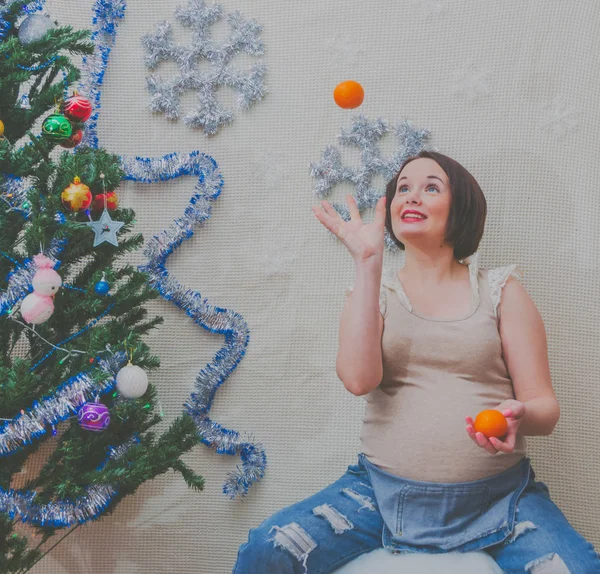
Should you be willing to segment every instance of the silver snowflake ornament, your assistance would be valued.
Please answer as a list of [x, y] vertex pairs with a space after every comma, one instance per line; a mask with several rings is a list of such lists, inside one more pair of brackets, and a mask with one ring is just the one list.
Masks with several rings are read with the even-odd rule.
[[[150, 109], [157, 113], [163, 113], [170, 120], [177, 120], [181, 116], [180, 97], [184, 92], [195, 91], [198, 96], [198, 107], [182, 116], [186, 125], [193, 128], [200, 128], [208, 135], [215, 135], [222, 126], [228, 124], [234, 120], [234, 110], [225, 108], [214, 95], [221, 86], [230, 87], [238, 93], [236, 108], [244, 110], [262, 98], [268, 92], [265, 84], [266, 66], [262, 61], [254, 62], [246, 74], [230, 64], [238, 53], [244, 52], [253, 56], [264, 55], [264, 46], [260, 36], [262, 28], [255, 20], [246, 20], [238, 10], [227, 15], [230, 32], [228, 39], [220, 44], [211, 39], [210, 26], [223, 18], [223, 7], [218, 4], [209, 5], [203, 0], [191, 0], [186, 7], [176, 7], [175, 16], [180, 24], [192, 30], [192, 40], [189, 46], [174, 42], [172, 26], [168, 21], [159, 24], [154, 33], [145, 35], [141, 40], [145, 50], [145, 64], [152, 71], [163, 61], [175, 61], [180, 73], [168, 80], [154, 74], [147, 77], [147, 87], [151, 94]], [[208, 70], [200, 71], [198, 65], [201, 60], [211, 63]]]
[[[350, 130], [342, 129], [337, 139], [341, 145], [354, 147], [360, 149], [361, 166], [347, 167], [342, 164], [341, 151], [338, 147], [330, 145], [326, 147], [321, 160], [310, 164], [311, 175], [316, 179], [314, 193], [320, 199], [328, 197], [337, 183], [348, 182], [356, 187], [353, 195], [360, 213], [367, 209], [375, 206], [377, 202], [385, 193], [385, 188], [377, 189], [371, 184], [374, 176], [381, 175], [387, 181], [394, 177], [405, 159], [425, 149], [436, 151], [432, 148], [425, 148], [424, 143], [430, 136], [430, 130], [416, 128], [406, 119], [392, 128], [398, 144], [389, 157], [383, 157], [380, 147], [380, 142], [390, 131], [389, 123], [381, 118], [371, 122], [364, 115], [354, 116]], [[350, 217], [348, 206], [344, 203], [331, 202], [333, 207], [345, 221], [349, 221]], [[385, 234], [385, 246], [391, 250], [398, 249], [386, 229]]]

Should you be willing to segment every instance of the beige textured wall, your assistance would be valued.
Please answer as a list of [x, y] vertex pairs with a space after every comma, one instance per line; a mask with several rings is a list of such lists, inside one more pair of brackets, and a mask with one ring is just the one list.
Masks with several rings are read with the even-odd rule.
[[[307, 496], [336, 479], [355, 458], [363, 401], [346, 392], [334, 373], [338, 322], [345, 286], [354, 280], [351, 256], [318, 224], [309, 207], [315, 203], [309, 166], [357, 112], [335, 107], [330, 93], [338, 82], [351, 78], [362, 82], [367, 95], [360, 111], [371, 119], [408, 120], [432, 132], [431, 144], [465, 165], [475, 175], [488, 199], [489, 216], [482, 246], [482, 266], [491, 267], [518, 262], [525, 272], [525, 283], [546, 323], [554, 385], [562, 407], [562, 417], [552, 436], [529, 439], [534, 468], [570, 521], [600, 548], [600, 465], [597, 454], [600, 397], [598, 352], [600, 308], [598, 167], [600, 118], [597, 100], [600, 4], [592, 0], [570, 3], [542, 0], [506, 0], [502, 2], [381, 0], [335, 2], [255, 0], [222, 2], [227, 12], [238, 9], [262, 23], [270, 94], [211, 138], [148, 112], [141, 37], [162, 20], [171, 19], [178, 0], [130, 0], [106, 74], [99, 131], [101, 144], [114, 153], [153, 157], [176, 151], [199, 150], [216, 158], [226, 182], [208, 223], [170, 259], [170, 269], [182, 283], [197, 290], [212, 303], [240, 312], [251, 328], [251, 340], [245, 358], [218, 393], [211, 416], [228, 427], [248, 432], [265, 445], [268, 458], [267, 474], [244, 501], [231, 501], [220, 493], [225, 474], [240, 461], [197, 446], [186, 459], [207, 478], [203, 493], [191, 493], [179, 476], [171, 473], [145, 485], [111, 516], [79, 529], [34, 569], [35, 574], [72, 574], [87, 571], [93, 561], [99, 574], [230, 573], [239, 546], [249, 529], [279, 508]], [[149, 341], [163, 361], [155, 375], [167, 421], [178, 415], [198, 372], [222, 345], [222, 338], [200, 329], [170, 304], [160, 300], [151, 309], [166, 319]], [[194, 188], [195, 178], [181, 178], [175, 182], [151, 185], [123, 184], [119, 193], [124, 205], [136, 207], [139, 229], [148, 237], [168, 226], [184, 209]], [[81, 28], [91, 25], [91, 0], [52, 0], [47, 3], [53, 17]], [[386, 254], [386, 265], [401, 266], [400, 256]], [[350, 188], [340, 185], [331, 197], [339, 201]], [[357, 154], [343, 152], [348, 164], [357, 160]], [[389, 151], [395, 145], [390, 136], [382, 146]]]

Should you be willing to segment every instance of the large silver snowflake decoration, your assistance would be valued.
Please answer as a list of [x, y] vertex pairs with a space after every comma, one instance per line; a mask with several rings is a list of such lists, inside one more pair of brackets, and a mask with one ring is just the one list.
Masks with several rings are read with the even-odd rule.
[[[238, 53], [244, 52], [253, 56], [263, 55], [264, 47], [260, 35], [262, 28], [255, 20], [246, 20], [238, 10], [227, 15], [230, 32], [229, 38], [220, 45], [211, 39], [210, 26], [223, 17], [223, 7], [219, 4], [208, 5], [204, 0], [190, 0], [186, 8], [180, 6], [175, 9], [175, 16], [179, 23], [193, 31], [191, 45], [187, 46], [174, 42], [171, 23], [166, 21], [158, 25], [155, 32], [142, 37], [142, 43], [146, 52], [145, 61], [147, 67], [153, 71], [162, 61], [174, 61], [179, 69], [179, 74], [169, 79], [154, 75], [147, 77], [147, 86], [151, 94], [150, 109], [157, 113], [164, 113], [169, 120], [178, 120], [181, 114], [180, 97], [184, 92], [197, 91], [199, 106], [182, 117], [186, 125], [193, 128], [201, 128], [207, 135], [213, 135], [223, 126], [233, 121], [234, 110], [223, 107], [215, 96], [217, 90], [224, 85], [238, 92], [236, 104], [237, 109], [247, 109], [267, 93], [265, 83], [266, 65], [261, 61], [253, 63], [247, 74], [233, 67], [230, 63]], [[210, 63], [208, 70], [199, 71], [198, 64], [202, 59]]]
[[[393, 131], [399, 145], [388, 158], [384, 158], [379, 146], [382, 139], [390, 130], [388, 122], [380, 117], [371, 123], [364, 115], [354, 116], [350, 130], [342, 129], [338, 137], [339, 144], [359, 148], [362, 165], [355, 167], [346, 167], [342, 165], [341, 152], [339, 148], [331, 145], [327, 146], [320, 161], [310, 164], [311, 174], [317, 180], [314, 192], [319, 199], [327, 198], [336, 184], [343, 182], [348, 182], [355, 185], [354, 198], [360, 213], [375, 206], [379, 198], [385, 194], [385, 188], [379, 189], [373, 187], [372, 180], [378, 174], [382, 175], [385, 181], [392, 179], [406, 159], [425, 149], [432, 151], [438, 151], [434, 148], [426, 148], [423, 143], [430, 137], [430, 129], [416, 129], [406, 118], [394, 127]], [[348, 206], [344, 203], [330, 202], [333, 207], [345, 221], [349, 221], [350, 217]], [[393, 252], [398, 248], [385, 229], [385, 247]]]

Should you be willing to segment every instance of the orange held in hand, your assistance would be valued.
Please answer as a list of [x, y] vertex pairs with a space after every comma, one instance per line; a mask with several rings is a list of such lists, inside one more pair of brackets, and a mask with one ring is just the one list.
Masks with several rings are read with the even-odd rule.
[[474, 420], [474, 428], [475, 432], [480, 432], [488, 438], [492, 437], [501, 438], [508, 432], [508, 423], [504, 415], [500, 411], [491, 409], [481, 411]]
[[362, 86], [357, 81], [349, 80], [341, 83], [336, 86], [333, 93], [334, 99], [338, 106], [347, 109], [356, 108], [362, 104], [364, 97], [364, 91]]

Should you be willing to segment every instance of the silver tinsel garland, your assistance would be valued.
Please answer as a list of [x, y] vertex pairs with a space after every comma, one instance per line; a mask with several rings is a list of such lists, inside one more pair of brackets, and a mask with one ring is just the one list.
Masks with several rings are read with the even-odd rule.
[[81, 70], [82, 74], [78, 92], [91, 100], [94, 112], [87, 122], [80, 145], [85, 145], [98, 148], [97, 124], [101, 106], [101, 89], [107, 64], [111, 50], [114, 45], [119, 21], [124, 17], [126, 5], [124, 0], [95, 0], [93, 7], [94, 16], [93, 17], [91, 38], [95, 46], [93, 54], [84, 57]]
[[[81, 405], [114, 388], [116, 374], [127, 358], [124, 352], [112, 353], [108, 347], [109, 354], [97, 362], [99, 370], [111, 375], [110, 379], [97, 384], [87, 373], [81, 373], [65, 383], [51, 396], [35, 402], [31, 408], [4, 424], [0, 432], [0, 453], [7, 455], [38, 438], [46, 432], [48, 425], [53, 425], [75, 414]], [[41, 526], [50, 525], [58, 527], [67, 527], [97, 518], [104, 510], [118, 492], [117, 486], [109, 484], [90, 485], [85, 490], [86, 494], [74, 500], [60, 500], [37, 504], [35, 491], [20, 491], [0, 489], [0, 512], [6, 513], [12, 518], [18, 517], [22, 521]], [[110, 448], [107, 460], [98, 468], [100, 469], [110, 460], [123, 456], [132, 445], [140, 441], [135, 435], [120, 445]]]
[[131, 159], [123, 158], [123, 166], [127, 174], [126, 179], [143, 182], [171, 179], [184, 175], [195, 175], [199, 177], [195, 192], [183, 216], [174, 221], [170, 228], [153, 237], [144, 250], [149, 262], [140, 268], [149, 274], [149, 282], [162, 296], [182, 309], [198, 324], [210, 332], [225, 335], [225, 345], [217, 353], [213, 361], [205, 366], [196, 378], [195, 389], [186, 405], [188, 411], [196, 423], [201, 441], [221, 454], [240, 455], [243, 466], [230, 473], [223, 487], [223, 492], [232, 498], [246, 495], [251, 484], [263, 477], [266, 464], [266, 456], [261, 446], [252, 442], [249, 438], [242, 438], [237, 431], [227, 429], [210, 419], [208, 415], [217, 390], [226, 380], [242, 359], [249, 341], [249, 328], [242, 316], [234, 311], [213, 306], [198, 292], [183, 287], [166, 269], [166, 261], [182, 242], [194, 234], [193, 228], [204, 223], [210, 218], [211, 204], [220, 194], [223, 184], [221, 173], [215, 161], [206, 155], [193, 152], [188, 155], [171, 154], [157, 159], [141, 158]]
[[[233, 121], [233, 111], [222, 106], [214, 95], [221, 86], [230, 87], [238, 93], [236, 105], [238, 109], [247, 109], [267, 93], [265, 82], [266, 66], [262, 61], [254, 63], [246, 75], [231, 65], [233, 58], [241, 52], [256, 56], [264, 54], [264, 47], [260, 37], [261, 27], [255, 20], [246, 20], [238, 10], [227, 16], [231, 32], [226, 42], [220, 45], [211, 40], [209, 27], [223, 17], [223, 7], [218, 4], [207, 5], [203, 0], [190, 0], [187, 7], [178, 7], [175, 11], [176, 18], [182, 25], [192, 29], [192, 41], [190, 47], [174, 42], [171, 24], [166, 21], [158, 25], [154, 33], [145, 35], [141, 40], [146, 51], [145, 64], [152, 71], [163, 61], [174, 61], [179, 69], [180, 74], [167, 80], [155, 75], [147, 76], [147, 86], [151, 94], [150, 109], [155, 112], [164, 114], [170, 121], [180, 118], [180, 95], [188, 91], [196, 91], [198, 95], [198, 107], [183, 118], [186, 125], [193, 128], [201, 128], [206, 134], [213, 135], [223, 126]], [[198, 61], [203, 59], [211, 64], [210, 70], [201, 72], [198, 68]]]
[[[100, 484], [87, 487], [84, 495], [72, 501], [68, 500], [62, 500], [45, 503], [36, 503], [36, 491], [22, 492], [12, 490], [6, 491], [0, 488], [0, 512], [6, 513], [12, 518], [18, 517], [22, 521], [41, 526], [69, 527], [78, 523], [83, 523], [98, 517], [111, 501], [117, 493], [116, 488], [108, 484]], [[132, 437], [120, 446], [110, 448], [107, 460], [98, 468], [100, 469], [111, 460], [119, 459], [135, 444], [139, 442], [138, 437]]]
[[79, 373], [64, 383], [50, 396], [34, 402], [31, 408], [25, 410], [10, 421], [6, 422], [0, 429], [0, 456], [12, 453], [26, 445], [47, 432], [49, 426], [53, 425], [77, 413], [78, 409], [86, 402], [93, 401], [94, 397], [112, 390], [115, 384], [114, 376], [122, 364], [126, 363], [126, 357], [124, 353], [120, 352], [98, 361], [98, 368], [105, 373], [110, 374], [111, 378], [97, 383], [87, 372]]
[[[391, 179], [397, 172], [405, 159], [425, 149], [436, 151], [436, 148], [424, 148], [424, 142], [430, 137], [430, 130], [416, 128], [406, 119], [394, 127], [394, 133], [399, 145], [387, 159], [383, 157], [378, 143], [390, 130], [389, 123], [381, 118], [371, 122], [363, 115], [354, 116], [349, 130], [342, 129], [338, 137], [340, 145], [359, 148], [362, 165], [354, 167], [347, 167], [342, 165], [340, 148], [330, 145], [325, 148], [321, 160], [310, 164], [311, 175], [317, 180], [314, 192], [319, 199], [327, 198], [336, 184], [346, 181], [356, 186], [354, 196], [360, 214], [366, 209], [375, 206], [379, 198], [385, 194], [385, 189], [375, 189], [371, 183], [373, 178], [380, 173], [386, 181]], [[346, 222], [350, 220], [350, 214], [346, 204], [333, 202], [332, 206]], [[399, 249], [385, 229], [385, 247], [392, 252]]]
[[0, 177], [2, 181], [0, 181], [0, 199], [8, 205], [9, 211], [20, 211], [26, 218], [30, 216], [31, 208], [28, 204], [27, 199], [28, 188], [22, 178], [3, 173]]
[[0, 512], [8, 514], [11, 518], [18, 517], [24, 522], [28, 522], [40, 526], [49, 525], [59, 527], [68, 527], [78, 523], [83, 523], [98, 516], [116, 494], [116, 490], [109, 485], [93, 485], [85, 489], [86, 494], [72, 501], [62, 501], [40, 504], [36, 503], [36, 491], [22, 492], [12, 490], [6, 491], [0, 488]]

